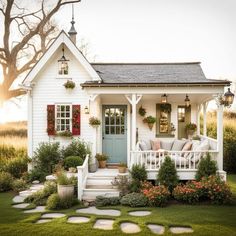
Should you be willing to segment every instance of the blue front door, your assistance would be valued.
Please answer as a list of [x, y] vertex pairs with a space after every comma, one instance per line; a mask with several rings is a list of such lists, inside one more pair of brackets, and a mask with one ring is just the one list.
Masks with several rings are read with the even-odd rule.
[[107, 154], [109, 157], [109, 163], [114, 163], [127, 162], [127, 108], [126, 106], [118, 105], [104, 105], [103, 108], [103, 153]]

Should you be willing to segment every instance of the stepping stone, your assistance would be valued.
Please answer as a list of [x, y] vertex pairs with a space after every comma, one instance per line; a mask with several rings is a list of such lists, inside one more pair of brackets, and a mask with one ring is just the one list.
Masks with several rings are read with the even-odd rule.
[[35, 180], [31, 183], [34, 184], [38, 184], [41, 183], [37, 180]]
[[170, 227], [170, 231], [174, 234], [178, 234], [189, 233], [193, 233], [194, 232], [192, 228], [190, 227]]
[[14, 205], [11, 207], [16, 208], [23, 209], [29, 206], [31, 204], [27, 203], [22, 203]]
[[95, 223], [93, 227], [93, 228], [97, 229], [108, 230], [112, 230], [113, 228], [113, 226], [114, 220], [102, 219], [98, 219]]
[[150, 229], [152, 233], [156, 234], [160, 234], [158, 235], [163, 234], [164, 234], [165, 228], [164, 226], [155, 224], [149, 224], [147, 225], [149, 229]]
[[97, 208], [93, 206], [94, 207], [90, 207], [76, 210], [77, 214], [78, 213], [93, 214], [98, 215], [116, 216], [120, 216], [121, 212], [118, 210], [106, 209], [100, 210], [102, 209], [97, 209]]
[[24, 213], [36, 213], [45, 212], [46, 211], [45, 207], [46, 208], [45, 206], [37, 206], [36, 208], [29, 210], [25, 210]]
[[44, 185], [40, 184], [36, 184], [38, 185], [32, 185], [30, 188], [31, 192], [33, 190], [39, 191], [37, 190], [42, 190], [44, 187]]
[[27, 190], [19, 192], [19, 196], [27, 198], [25, 197], [27, 197], [33, 194], [33, 191], [32, 193], [33, 189], [32, 191], [30, 190]]
[[69, 223], [86, 223], [90, 221], [90, 218], [86, 217], [69, 217], [67, 221]]
[[18, 195], [16, 196], [11, 200], [15, 203], [23, 203], [26, 197], [23, 197]]
[[53, 175], [48, 175], [47, 177], [46, 175], [46, 180], [51, 181], [53, 181], [57, 179], [57, 177]]
[[121, 227], [122, 232], [126, 233], [127, 234], [132, 234], [137, 233], [141, 231], [140, 227], [136, 224], [135, 223], [125, 222], [126, 223], [121, 223], [120, 227]]
[[50, 222], [53, 220], [51, 219], [40, 219], [36, 222], [34, 223], [38, 224]]
[[48, 214], [44, 214], [40, 217], [43, 218], [60, 218], [65, 216], [65, 214], [61, 213], [46, 213]]
[[128, 213], [130, 214], [128, 215], [137, 216], [146, 216], [151, 214], [151, 212], [149, 211], [133, 211]]

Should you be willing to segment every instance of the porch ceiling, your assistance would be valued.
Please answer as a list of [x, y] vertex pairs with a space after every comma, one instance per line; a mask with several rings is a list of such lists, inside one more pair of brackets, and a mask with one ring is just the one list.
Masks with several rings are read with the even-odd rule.
[[[128, 102], [124, 95], [125, 94], [106, 94], [104, 95], [100, 95], [101, 101], [103, 103], [119, 103], [123, 104]], [[190, 102], [196, 104], [200, 104], [206, 101], [214, 100], [212, 94], [190, 94], [189, 96]], [[171, 94], [169, 95], [168, 96], [168, 103], [173, 103], [184, 104], [184, 101], [186, 94]], [[156, 103], [160, 103], [161, 101], [161, 95], [163, 94], [155, 94], [153, 95], [143, 95], [140, 101], [140, 102], [145, 101], [155, 101]]]

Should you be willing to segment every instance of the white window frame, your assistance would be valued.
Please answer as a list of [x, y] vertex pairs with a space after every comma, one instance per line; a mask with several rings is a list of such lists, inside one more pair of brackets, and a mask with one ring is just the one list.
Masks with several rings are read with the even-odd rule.
[[[72, 104], [68, 103], [58, 103], [56, 104], [55, 105], [55, 127], [57, 132], [63, 132], [67, 130], [65, 129], [66, 130], [61, 130], [61, 121], [60, 124], [60, 130], [57, 129], [57, 121], [58, 119], [62, 120], [65, 119], [63, 120], [68, 120], [69, 118], [70, 125], [69, 123], [70, 127], [70, 132], [72, 132]], [[60, 118], [62, 117], [58, 118], [57, 116], [58, 112], [57, 114], [57, 106], [69, 106], [70, 108], [70, 117], [66, 117]]]

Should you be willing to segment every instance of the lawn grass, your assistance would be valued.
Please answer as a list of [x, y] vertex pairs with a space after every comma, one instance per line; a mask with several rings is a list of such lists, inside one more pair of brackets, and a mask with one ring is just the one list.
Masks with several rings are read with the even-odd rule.
[[[110, 235], [123, 235], [119, 227], [120, 222], [131, 221], [139, 224], [142, 230], [138, 235], [152, 235], [146, 225], [148, 223], [156, 223], [164, 225], [166, 229], [164, 235], [173, 235], [168, 231], [168, 227], [172, 225], [181, 225], [190, 226], [194, 229], [194, 233], [188, 235], [213, 236], [211, 235], [224, 236], [232, 236], [236, 235], [236, 202], [229, 206], [197, 205], [170, 205], [165, 208], [144, 208], [152, 211], [151, 215], [143, 217], [137, 217], [128, 215], [128, 212], [137, 209], [126, 207], [109, 207], [115, 209], [120, 209], [122, 213], [120, 217], [111, 217], [91, 216], [91, 220], [89, 223], [79, 224], [72, 224], [66, 223], [66, 217], [60, 219], [56, 219], [49, 223], [39, 225], [33, 224], [40, 216], [40, 214], [25, 214], [19, 209], [15, 209], [11, 207], [13, 193], [0, 193], [0, 236], [9, 236], [13, 235], [20, 236], [26, 236], [31, 235], [35, 236], [42, 235], [48, 235], [52, 236], [57, 235], [70, 235], [68, 236], [79, 235], [95, 236], [99, 235], [103, 236]], [[110, 218], [115, 220], [113, 231], [107, 231], [91, 229], [97, 218]], [[236, 198], [236, 175], [231, 175], [227, 177], [235, 198]], [[60, 211], [65, 213], [69, 216], [76, 215], [75, 208], [70, 210]]]

